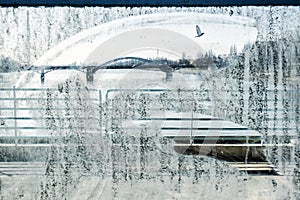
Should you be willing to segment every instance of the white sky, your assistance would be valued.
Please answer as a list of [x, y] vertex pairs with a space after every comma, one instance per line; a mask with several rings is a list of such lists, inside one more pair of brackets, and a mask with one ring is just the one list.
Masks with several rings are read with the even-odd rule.
[[[38, 65], [60, 65], [77, 64], [84, 63], [87, 57], [96, 49], [108, 40], [116, 38], [123, 33], [137, 29], [138, 30], [145, 28], [152, 28], [168, 30], [181, 35], [192, 41], [205, 51], [212, 50], [216, 55], [223, 54], [228, 54], [230, 49], [231, 45], [236, 45], [238, 52], [242, 51], [243, 46], [247, 43], [256, 41], [257, 30], [254, 26], [254, 20], [243, 17], [232, 17], [223, 15], [219, 15], [195, 13], [162, 13], [160, 14], [155, 14], [130, 17], [117, 20], [84, 31], [70, 38], [53, 48], [33, 64]], [[150, 46], [144, 46], [144, 50], [140, 45], [139, 49], [131, 49], [127, 54], [123, 52], [122, 56], [153, 57], [157, 57], [157, 50], [149, 50]], [[195, 38], [196, 32], [195, 27], [197, 23], [205, 34], [199, 38]], [[182, 53], [175, 52], [169, 55], [166, 50], [161, 56], [167, 56], [171, 58], [175, 58]], [[148, 41], [156, 41], [160, 39], [160, 35], [148, 36]], [[170, 36], [170, 43], [179, 43], [178, 50], [185, 47], [177, 40], [172, 40], [172, 36]], [[183, 52], [192, 58], [195, 56], [193, 52]], [[133, 37], [128, 39], [130, 42], [135, 43], [137, 38]], [[118, 45], [112, 44], [114, 48], [120, 48], [122, 44]], [[100, 64], [106, 61], [99, 60]]]

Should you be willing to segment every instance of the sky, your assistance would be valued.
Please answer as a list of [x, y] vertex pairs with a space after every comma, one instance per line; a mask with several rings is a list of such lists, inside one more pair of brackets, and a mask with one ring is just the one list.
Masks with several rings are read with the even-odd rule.
[[[241, 52], [245, 44], [256, 41], [257, 31], [254, 24], [254, 20], [246, 17], [233, 17], [222, 15], [218, 15], [198, 13], [177, 13], [164, 13], [138, 16], [119, 19], [81, 32], [76, 35], [69, 38], [51, 49], [38, 59], [34, 64], [35, 65], [82, 64], [88, 64], [95, 63], [100, 64], [115, 58], [125, 56], [148, 57], [157, 57], [158, 53], [157, 49], [161, 49], [162, 57], [166, 56], [172, 59], [178, 58], [184, 54], [187, 58], [194, 59], [204, 52], [212, 51], [217, 55], [224, 54], [228, 54], [232, 45], [237, 47], [238, 52]], [[204, 35], [196, 39], [196, 25], [199, 25]]]

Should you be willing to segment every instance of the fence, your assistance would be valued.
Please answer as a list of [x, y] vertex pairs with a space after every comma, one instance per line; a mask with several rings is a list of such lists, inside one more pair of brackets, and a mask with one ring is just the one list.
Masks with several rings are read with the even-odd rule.
[[[65, 83], [55, 88], [0, 88], [0, 161], [43, 161], [53, 145], [67, 145], [69, 150], [62, 147], [61, 151], [72, 151], [72, 145], [78, 148], [83, 148], [82, 152], [93, 151], [103, 160], [115, 160], [122, 154], [137, 153], [137, 157], [143, 160], [143, 154], [151, 156], [151, 149], [156, 149], [154, 154], [159, 152], [163, 148], [168, 148], [173, 145], [175, 151], [181, 153], [198, 153], [203, 149], [215, 149], [211, 152], [204, 152], [206, 155], [228, 160], [232, 159], [231, 153], [241, 152], [233, 158], [242, 161], [246, 157], [248, 161], [260, 159], [264, 160], [265, 155], [261, 154], [264, 148], [269, 148], [271, 159], [275, 151], [280, 155], [291, 155], [287, 160], [293, 160], [294, 146], [290, 143], [291, 139], [297, 139], [299, 132], [299, 90], [266, 91], [262, 94], [252, 93], [248, 99], [244, 99], [245, 95], [242, 91], [234, 90], [221, 91], [201, 90], [130, 89], [113, 89], [105, 91], [103, 96], [102, 90], [90, 89], [80, 86]], [[102, 143], [96, 150], [92, 150], [98, 143]], [[121, 157], [117, 164], [123, 166]], [[225, 156], [223, 154], [229, 148]], [[84, 138], [88, 134], [88, 139]]]
[[[24, 145], [28, 143], [43, 144], [49, 143], [49, 139], [55, 129], [59, 129], [65, 131], [88, 129], [88, 131], [97, 131], [101, 134], [111, 134], [113, 124], [117, 120], [123, 122], [130, 119], [133, 122], [142, 123], [147, 121], [158, 122], [161, 124], [166, 121], [170, 122], [175, 120], [185, 122], [185, 127], [178, 127], [174, 129], [184, 129], [190, 132], [190, 140], [194, 139], [192, 131], [202, 129], [205, 131], [212, 129], [216, 129], [216, 127], [205, 127], [199, 128], [197, 124], [204, 121], [208, 121], [207, 117], [198, 117], [195, 115], [202, 114], [218, 117], [242, 124], [248, 123], [249, 127], [262, 133], [268, 136], [281, 135], [288, 137], [297, 135], [299, 116], [299, 94], [298, 90], [275, 91], [271, 90], [266, 91], [266, 95], [254, 96], [247, 101], [248, 108], [242, 107], [241, 100], [244, 101], [242, 92], [235, 90], [222, 91], [225, 95], [220, 95], [220, 91], [199, 90], [179, 90], [153, 89], [140, 89], [136, 90], [112, 89], [106, 91], [104, 103], [102, 100], [102, 91], [94, 89], [80, 89], [74, 88], [0, 88], [0, 139], [2, 144]], [[248, 128], [238, 127], [227, 127], [228, 131], [238, 131], [249, 130]], [[170, 111], [177, 113], [175, 117], [169, 117], [166, 113]], [[121, 128], [131, 129], [138, 126], [126, 127], [125, 123], [120, 123]], [[57, 123], [69, 123], [73, 120], [73, 125], [57, 125]], [[224, 131], [226, 127], [219, 127], [219, 129]], [[92, 124], [84, 125], [90, 122], [94, 120]], [[175, 128], [172, 126], [163, 130]], [[102, 124], [106, 128], [102, 131]], [[246, 116], [247, 122], [243, 121]]]
[[[47, 144], [51, 135], [51, 127], [49, 127], [49, 120], [71, 120], [73, 117], [87, 122], [90, 117], [86, 116], [65, 115], [72, 111], [74, 115], [76, 111], [82, 110], [82, 106], [67, 106], [72, 102], [80, 101], [86, 104], [93, 104], [99, 113], [95, 116], [91, 117], [101, 120], [102, 111], [99, 107], [102, 103], [101, 91], [92, 89], [88, 90], [88, 96], [72, 96], [72, 92], [76, 92], [76, 89], [68, 89], [69, 97], [65, 94], [61, 95], [59, 89], [51, 88], [17, 88], [0, 88], [0, 138], [2, 145], [26, 145], [27, 143], [34, 144]], [[96, 126], [98, 127], [91, 126], [89, 127], [92, 131], [101, 128], [101, 121]], [[61, 126], [60, 129], [69, 130], [75, 127], [71, 127]], [[51, 108], [51, 112], [57, 112], [55, 113], [49, 113]], [[56, 105], [49, 105], [50, 103]]]

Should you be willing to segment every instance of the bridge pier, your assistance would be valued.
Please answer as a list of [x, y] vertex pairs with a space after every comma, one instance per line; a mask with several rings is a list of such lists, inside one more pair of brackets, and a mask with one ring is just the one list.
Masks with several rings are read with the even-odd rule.
[[41, 78], [40, 76], [41, 81], [41, 85], [44, 85], [45, 79], [45, 73], [43, 68], [41, 72]]
[[166, 76], [166, 81], [172, 81], [173, 77], [173, 71], [167, 71], [165, 72]]
[[94, 73], [92, 68], [87, 68], [86, 77], [87, 83], [89, 84], [93, 84], [94, 78]]

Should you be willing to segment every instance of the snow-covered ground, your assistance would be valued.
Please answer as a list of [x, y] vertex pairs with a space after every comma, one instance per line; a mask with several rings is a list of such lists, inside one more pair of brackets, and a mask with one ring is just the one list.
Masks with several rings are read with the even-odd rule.
[[[176, 190], [175, 180], [166, 179], [165, 181], [155, 180], [134, 180], [122, 181], [115, 183], [109, 178], [102, 178], [98, 176], [83, 176], [65, 198], [74, 200], [85, 199], [97, 200], [100, 199], [173, 199], [206, 199], [210, 200], [217, 199], [228, 200], [232, 199], [265, 200], [271, 200], [284, 199], [289, 197], [291, 192], [290, 187], [291, 187], [289, 177], [266, 177], [262, 176], [252, 177], [229, 177], [225, 180], [216, 178], [216, 182], [208, 181], [209, 177], [204, 177], [194, 184], [192, 178], [182, 178], [180, 187]], [[0, 176], [2, 183], [2, 197], [5, 199], [41, 199], [42, 194], [37, 191], [40, 186], [40, 177], [32, 176], [16, 176], [14, 177]]]

